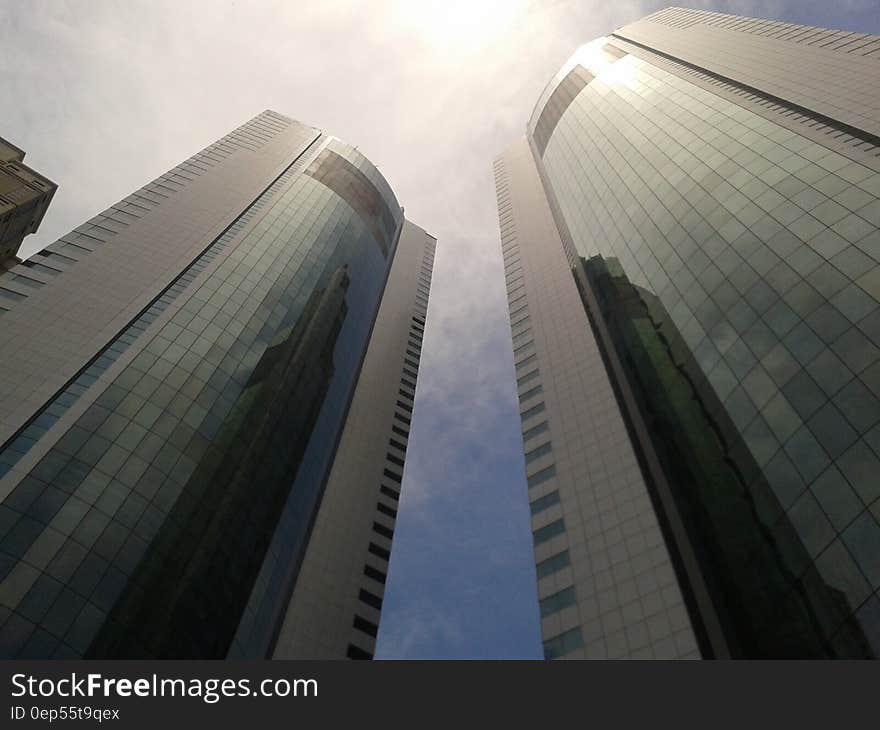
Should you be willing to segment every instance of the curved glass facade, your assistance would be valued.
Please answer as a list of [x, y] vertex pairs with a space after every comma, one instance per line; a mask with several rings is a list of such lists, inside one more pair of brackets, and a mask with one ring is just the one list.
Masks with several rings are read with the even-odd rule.
[[289, 596], [370, 334], [404, 216], [393, 194], [374, 166], [352, 147], [322, 136], [240, 217], [248, 222], [225, 240], [223, 253], [193, 264], [156, 302], [109, 345], [114, 354], [94, 376], [77, 382], [75, 397], [91, 402], [47, 453], [20, 480], [0, 506], [2, 656], [11, 657], [223, 657], [232, 651], [251, 656], [265, 655], [275, 627], [253, 618], [278, 616]]
[[602, 319], [603, 346], [616, 354], [670, 486], [733, 656], [875, 656], [880, 650], [880, 207], [880, 174], [755, 112], [600, 38], [579, 50], [546, 89], [528, 126], [533, 150], [591, 315]]

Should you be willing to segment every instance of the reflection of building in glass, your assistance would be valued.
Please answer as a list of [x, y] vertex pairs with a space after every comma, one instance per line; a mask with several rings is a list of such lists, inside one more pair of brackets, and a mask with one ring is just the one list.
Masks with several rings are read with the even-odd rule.
[[[18, 263], [16, 254], [25, 236], [37, 230], [55, 193], [56, 185], [23, 163], [25, 152], [0, 137], [0, 274]], [[9, 307], [3, 303], [16, 300], [15, 291], [10, 295], [0, 289], [0, 314]]]
[[852, 82], [880, 75], [880, 38], [672, 7], [581, 47], [543, 92], [526, 135], [494, 163], [533, 525], [545, 652], [548, 657], [874, 657], [880, 650], [880, 253], [880, 89]]
[[[4, 373], [0, 429], [0, 557], [0, 653], [7, 657], [266, 657], [276, 652], [289, 605], [307, 602], [299, 623], [320, 620], [329, 642], [284, 641], [285, 656], [369, 657], [374, 646], [411, 414], [435, 241], [405, 219], [391, 190], [373, 165], [352, 147], [268, 110], [5, 274], [0, 285], [15, 287], [23, 271], [35, 281], [0, 319], [0, 357]], [[340, 484], [332, 475], [359, 437], [373, 439], [356, 475]], [[320, 582], [304, 572], [318, 546], [331, 553]], [[384, 380], [376, 382], [374, 342], [383, 340]], [[341, 490], [360, 510], [338, 510]], [[371, 408], [372, 419], [355, 418], [357, 404]], [[327, 522], [335, 528], [331, 538], [318, 531]]]

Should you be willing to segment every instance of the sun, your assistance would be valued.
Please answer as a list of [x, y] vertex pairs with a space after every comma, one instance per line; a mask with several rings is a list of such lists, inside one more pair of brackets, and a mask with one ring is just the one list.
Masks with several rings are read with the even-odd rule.
[[527, 4], [525, 0], [393, 0], [391, 18], [401, 31], [414, 34], [424, 44], [436, 50], [465, 54], [477, 51], [500, 36], [517, 16], [521, 15]]

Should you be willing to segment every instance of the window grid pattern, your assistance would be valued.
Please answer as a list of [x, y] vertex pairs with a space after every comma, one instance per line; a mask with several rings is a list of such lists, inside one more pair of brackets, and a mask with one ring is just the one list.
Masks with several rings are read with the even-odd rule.
[[[330, 188], [305, 175], [296, 175], [273, 191], [260, 219], [205, 276], [194, 282], [169, 315], [125, 345], [139, 348], [128, 364], [84, 385], [102, 389], [97, 398], [0, 505], [0, 644], [4, 656], [75, 657], [87, 655], [224, 656], [234, 638], [241, 646], [272, 628], [257, 621], [287, 596], [283, 576], [300, 554], [321, 479], [366, 342], [388, 264], [366, 221]], [[205, 478], [222, 462], [222, 443], [230, 450], [270, 448], [272, 437], [285, 439], [275, 454], [297, 453], [296, 461], [255, 460], [264, 470], [265, 508], [251, 500], [220, 515], [241, 513], [252, 522], [212, 543], [211, 533], [185, 527], [198, 516], [198, 504], [223, 509], [208, 493], [219, 476]], [[223, 591], [216, 590], [209, 575], [197, 574], [182, 595], [149, 590], [158, 575], [174, 573], [181, 549], [193, 551], [204, 533], [203, 546], [223, 568]], [[298, 410], [311, 415], [293, 415], [261, 445], [248, 446], [249, 429], [272, 408], [261, 401], [273, 386], [286, 388], [282, 409], [308, 391]], [[373, 180], [379, 175], [360, 153], [332, 139], [329, 145]], [[172, 633], [150, 629], [176, 603], [188, 612]], [[296, 370], [278, 371], [285, 356]], [[172, 538], [178, 547], [165, 553]], [[403, 217], [396, 206], [395, 226]]]
[[[537, 353], [533, 352], [535, 346], [525, 287], [525, 276], [520, 253], [510, 194], [510, 183], [503, 158], [498, 158], [493, 164], [511, 333], [519, 402], [529, 401], [530, 405], [521, 411], [522, 435], [526, 465], [537, 464], [538, 470], [526, 474], [528, 489], [552, 480], [555, 476], [551, 441], [546, 440], [535, 448], [532, 439], [549, 432], [549, 424], [546, 419], [535, 425], [533, 418], [545, 410], [544, 401], [533, 401], [544, 393]], [[576, 67], [566, 78], [551, 98], [551, 102], [538, 122], [536, 134], [546, 141], [550, 139], [553, 129], [567, 107], [592, 77], [581, 67]], [[561, 500], [558, 489], [535, 498], [530, 496], [530, 511], [533, 518], [544, 521], [553, 506], [560, 510]], [[565, 533], [564, 521], [560, 519], [532, 530], [535, 548]], [[582, 642], [576, 642], [570, 636], [567, 643], [557, 642], [555, 654], [560, 656], [582, 646]], [[571, 635], [580, 637], [580, 629], [573, 629]]]
[[[4, 476], [70, 408], [132, 345], [136, 343], [158, 317], [172, 305], [193, 283], [238, 237], [241, 233], [257, 216], [261, 214], [276, 194], [289, 184], [293, 177], [300, 173], [310, 157], [307, 149], [300, 158], [292, 163], [264, 193], [236, 219], [234, 223], [182, 272], [180, 276], [143, 312], [102, 350], [90, 364], [60, 392], [50, 400], [34, 419], [4, 444], [0, 449], [0, 479]], [[318, 137], [309, 149], [321, 142]]]
[[[111, 242], [115, 235], [161, 205], [163, 201], [176, 194], [196, 178], [232, 154], [238, 149], [257, 151], [275, 136], [295, 122], [268, 109], [147, 185], [70, 232], [27, 261], [0, 276], [0, 293], [7, 289], [26, 297], [29, 289], [38, 288], [100, 246]], [[29, 272], [38, 278], [30, 277], [34, 284], [23, 284], [21, 277]], [[8, 311], [9, 305], [4, 307], [2, 298], [0, 306]]]
[[[384, 556], [378, 556], [387, 563], [390, 559], [397, 514], [397, 506], [400, 496], [405, 464], [405, 456], [410, 429], [409, 419], [404, 429], [392, 425], [389, 435], [389, 445], [400, 452], [400, 457], [389, 451], [386, 455], [386, 467], [383, 474], [395, 484], [380, 483], [374, 526], [374, 532], [383, 538]], [[420, 353], [427, 320], [427, 306], [435, 257], [436, 243], [435, 239], [427, 239], [421, 263], [416, 291], [410, 318], [409, 343], [417, 342], [416, 352]], [[356, 631], [352, 634], [350, 647], [356, 648], [360, 659], [373, 659], [378, 628], [372, 632], [357, 624], [362, 618], [355, 614], [354, 625]], [[395, 414], [400, 420], [408, 419], [414, 409], [415, 384], [408, 381], [407, 376], [417, 381], [420, 354], [411, 354], [410, 371], [404, 365], [400, 378], [401, 384], [413, 390], [412, 397], [400, 390], [414, 405], [408, 405], [398, 400], [397, 407], [403, 411]], [[379, 618], [381, 614], [381, 598], [384, 594], [385, 574], [375, 570], [372, 566], [365, 565], [364, 574], [370, 581], [368, 596], [378, 595], [380, 601], [378, 606], [364, 599], [364, 591], [359, 592], [359, 601], [372, 607]]]
[[730, 415], [812, 558], [812, 566], [826, 583], [845, 595], [849, 615], [859, 621], [879, 652], [880, 566], [880, 490], [875, 476], [880, 465], [880, 174], [665, 70], [629, 55], [617, 63], [629, 65], [621, 80], [596, 79], [568, 106], [547, 146], [542, 160], [558, 204], [580, 256], [614, 258], [632, 283], [658, 296]]
[[670, 69], [674, 74], [687, 76], [696, 79], [697, 83], [712, 87], [720, 92], [737, 97], [752, 108], [765, 114], [771, 120], [779, 123], [794, 131], [810, 135], [816, 141], [841, 146], [840, 152], [848, 147], [868, 154], [857, 158], [867, 162], [880, 156], [880, 146], [875, 136], [837, 122], [757, 89], [734, 83], [720, 75], [661, 54], [631, 39], [615, 38], [618, 42], [622, 41], [648, 53], [650, 63], [659, 67]]
[[670, 7], [656, 12], [644, 18], [644, 20], [684, 29], [699, 25], [711, 26], [805, 44], [857, 55], [872, 56], [880, 54], [880, 37], [868, 34], [828, 29], [769, 20], [744, 17], [710, 11]]
[[865, 80], [875, 78], [880, 57], [880, 36], [870, 36], [814, 27], [794, 27], [769, 29], [766, 21], [730, 16], [720, 16], [713, 22], [697, 22], [684, 27], [655, 22], [648, 18], [617, 29], [613, 36], [645, 44], [658, 53], [665, 54], [766, 94], [868, 135], [876, 142], [880, 136], [880, 123], [877, 112], [880, 101], [877, 86]]

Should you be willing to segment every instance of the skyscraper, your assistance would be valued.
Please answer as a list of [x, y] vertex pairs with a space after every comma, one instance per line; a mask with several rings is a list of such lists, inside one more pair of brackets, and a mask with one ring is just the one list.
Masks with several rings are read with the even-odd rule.
[[406, 220], [386, 180], [364, 156], [342, 141], [268, 110], [0, 277], [0, 292], [10, 292], [12, 304], [0, 317], [0, 561], [0, 656], [12, 657], [267, 657], [283, 635], [285, 655], [320, 653], [291, 639], [288, 605], [305, 626], [319, 619], [335, 641], [323, 655], [364, 657], [372, 651], [390, 549], [417, 376], [435, 240]]
[[[55, 184], [23, 163], [25, 152], [0, 137], [0, 274], [18, 263], [16, 254], [25, 236], [36, 231], [41, 222], [57, 188]], [[10, 300], [0, 297], [0, 308], [7, 309], [6, 303]]]
[[494, 163], [546, 657], [873, 657], [880, 652], [880, 143], [880, 37], [670, 7], [587, 44], [574, 54], [541, 94], [524, 136]]

